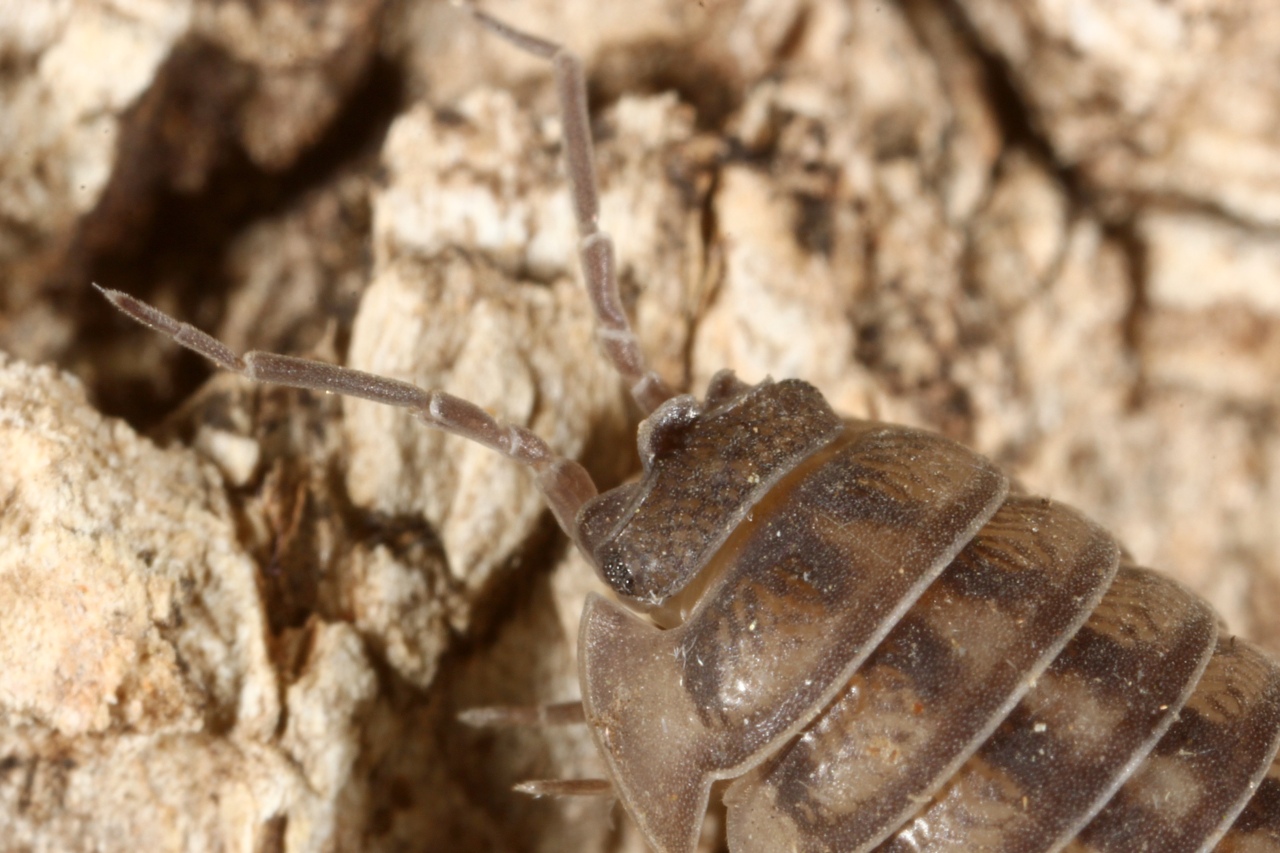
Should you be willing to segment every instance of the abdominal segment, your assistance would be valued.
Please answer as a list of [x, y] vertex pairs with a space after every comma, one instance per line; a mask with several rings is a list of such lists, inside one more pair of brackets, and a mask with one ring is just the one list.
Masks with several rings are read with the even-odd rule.
[[864, 422], [846, 424], [843, 434], [778, 482], [718, 549], [685, 621], [666, 631], [597, 596], [584, 610], [579, 651], [586, 716], [620, 799], [658, 853], [692, 853], [714, 780], [726, 780], [727, 840], [732, 853], [889, 851], [893, 853], [1092, 851], [1280, 851], [1280, 769], [1272, 769], [1280, 726], [1280, 666], [1242, 641], [1219, 636], [1217, 616], [1206, 603], [1173, 581], [1131, 563], [1104, 529], [1064, 504], [1007, 492], [1005, 480], [985, 459], [934, 434]]

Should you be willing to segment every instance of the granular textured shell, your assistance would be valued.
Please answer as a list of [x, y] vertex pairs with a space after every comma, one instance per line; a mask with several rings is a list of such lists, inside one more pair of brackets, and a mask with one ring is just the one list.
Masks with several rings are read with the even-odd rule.
[[[714, 779], [733, 780], [725, 792], [727, 837], [732, 853], [779, 851], [1046, 851], [1201, 850], [1248, 841], [1259, 849], [1280, 849], [1280, 838], [1268, 836], [1270, 792], [1259, 790], [1280, 744], [1280, 664], [1244, 641], [1221, 634], [1214, 610], [1177, 583], [1133, 564], [1106, 532], [1069, 508], [1042, 498], [1008, 494], [1005, 478], [983, 458], [937, 435], [873, 422], [850, 421], [762, 495], [701, 570], [709, 576], [679, 625], [663, 631], [600, 597], [588, 598], [579, 639], [584, 709], [615, 791], [655, 850], [692, 852]], [[683, 413], [669, 444], [695, 443], [700, 413]], [[741, 392], [731, 405], [781, 397], [784, 386], [766, 383]], [[1256, 793], [1261, 810], [1232, 827]], [[706, 428], [715, 430], [722, 402], [707, 410]], [[657, 463], [629, 491], [645, 492]], [[736, 473], [747, 483], [755, 477], [749, 464]], [[662, 513], [661, 498], [643, 509]]]

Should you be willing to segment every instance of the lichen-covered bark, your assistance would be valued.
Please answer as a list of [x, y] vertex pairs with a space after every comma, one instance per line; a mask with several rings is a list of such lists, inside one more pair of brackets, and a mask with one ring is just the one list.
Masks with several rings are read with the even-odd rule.
[[[558, 159], [559, 127], [546, 67], [485, 34], [445, 2], [66, 2], [0, 9], [0, 447], [0, 826], [13, 845], [36, 850], [643, 850], [626, 820], [604, 801], [533, 802], [508, 791], [520, 779], [600, 773], [590, 745], [576, 730], [474, 733], [454, 721], [462, 707], [576, 698], [575, 620], [594, 576], [556, 533], [526, 473], [480, 448], [425, 431], [401, 412], [214, 377], [168, 344], [112, 315], [87, 282], [130, 290], [242, 347], [310, 355], [446, 389], [537, 431], [609, 487], [634, 471], [634, 413], [596, 348], [574, 254], [576, 236]], [[1280, 650], [1280, 423], [1280, 207], [1277, 79], [1280, 23], [1267, 0], [1128, 4], [909, 0], [493, 2], [488, 11], [565, 41], [584, 57], [591, 80], [604, 225], [617, 239], [624, 297], [652, 363], [675, 385], [697, 392], [723, 366], [749, 381], [798, 375], [816, 384], [839, 410], [936, 428], [994, 457], [1031, 490], [1073, 503], [1116, 531], [1138, 561], [1170, 572], [1213, 601], [1234, 629]], [[707, 850], [720, 843], [716, 814], [707, 823]]]

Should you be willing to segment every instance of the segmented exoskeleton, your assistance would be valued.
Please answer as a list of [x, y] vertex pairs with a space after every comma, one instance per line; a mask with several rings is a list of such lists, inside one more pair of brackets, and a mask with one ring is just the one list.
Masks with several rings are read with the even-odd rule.
[[[608, 769], [609, 779], [529, 783], [532, 793], [615, 793], [656, 851], [687, 853], [694, 848], [713, 782], [725, 779], [730, 850], [983, 850], [1280, 850], [1280, 665], [1242, 641], [1223, 635], [1211, 608], [1180, 586], [1132, 563], [1106, 532], [1064, 504], [1010, 492], [1009, 481], [991, 462], [940, 435], [876, 422], [841, 420], [810, 385], [794, 380], [747, 385], [726, 372], [715, 377], [702, 400], [673, 392], [645, 363], [618, 296], [611, 240], [600, 230], [582, 73], [573, 55], [475, 12], [486, 27], [555, 64], [582, 263], [605, 350], [646, 415], [637, 440], [644, 473], [638, 480], [599, 495], [579, 464], [556, 455], [536, 436], [447, 394], [343, 368], [263, 352], [238, 356], [218, 341], [122, 293], [103, 291], [118, 308], [231, 370], [258, 380], [349, 394], [411, 409], [424, 423], [476, 440], [531, 468], [557, 520], [623, 604], [593, 595], [579, 629], [582, 712]], [[575, 709], [528, 715], [515, 710], [481, 709], [467, 719], [484, 724], [575, 715]]]

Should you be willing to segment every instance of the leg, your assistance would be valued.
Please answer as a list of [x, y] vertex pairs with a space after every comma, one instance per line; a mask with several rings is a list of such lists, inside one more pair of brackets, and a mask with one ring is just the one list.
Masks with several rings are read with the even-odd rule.
[[569, 797], [574, 796], [614, 796], [613, 785], [606, 779], [560, 779], [558, 780], [531, 780], [516, 784], [513, 790], [537, 798], [547, 796]]
[[585, 283], [594, 308], [599, 340], [641, 409], [647, 414], [675, 395], [674, 391], [649, 367], [627, 318], [620, 299], [612, 239], [598, 227], [599, 207], [584, 76], [580, 60], [560, 45], [520, 31], [482, 12], [469, 2], [455, 0], [455, 4], [464, 7], [485, 27], [522, 50], [552, 61], [561, 113], [565, 162], [580, 237], [579, 252]]
[[408, 408], [427, 425], [480, 443], [534, 470], [538, 484], [562, 528], [577, 543], [576, 515], [583, 503], [598, 493], [587, 472], [576, 462], [554, 454], [542, 439], [523, 427], [499, 422], [478, 406], [438, 390], [426, 390], [404, 382], [330, 364], [257, 351], [240, 356], [214, 337], [122, 292], [95, 286], [113, 305], [134, 320], [164, 334], [227, 370], [258, 381], [358, 397], [388, 405]]
[[[580, 701], [538, 706], [494, 706], [466, 709], [458, 714], [458, 719], [467, 725], [478, 728], [502, 728], [536, 726], [554, 726], [585, 724], [584, 710]], [[607, 779], [544, 779], [521, 782], [515, 786], [515, 791], [536, 797], [551, 796], [613, 796], [613, 787]]]
[[580, 701], [539, 706], [491, 706], [466, 709], [458, 714], [458, 719], [468, 725], [479, 728], [498, 728], [540, 726], [555, 726], [581, 724], [585, 723], [584, 709]]

